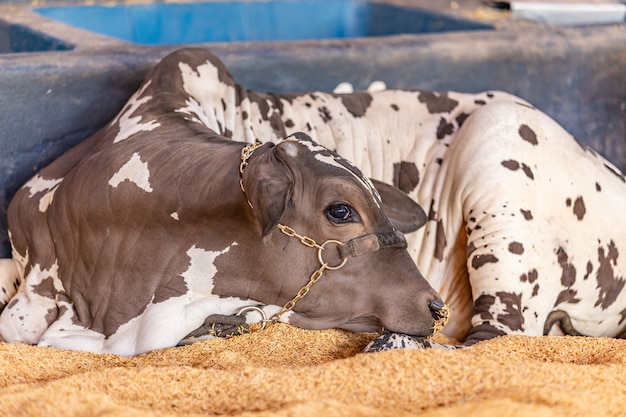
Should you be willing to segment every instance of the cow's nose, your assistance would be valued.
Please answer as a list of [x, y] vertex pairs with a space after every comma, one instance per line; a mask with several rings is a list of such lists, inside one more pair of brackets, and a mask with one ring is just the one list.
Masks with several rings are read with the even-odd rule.
[[447, 319], [448, 309], [442, 300], [438, 299], [433, 300], [429, 301], [428, 306], [431, 312], [431, 314], [434, 320], [437, 321], [444, 319]]

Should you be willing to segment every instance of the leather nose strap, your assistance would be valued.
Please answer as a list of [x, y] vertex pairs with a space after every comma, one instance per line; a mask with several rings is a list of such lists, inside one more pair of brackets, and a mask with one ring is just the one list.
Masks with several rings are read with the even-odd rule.
[[404, 236], [400, 231], [394, 230], [371, 234], [355, 238], [337, 247], [342, 260], [349, 257], [354, 257], [373, 252], [386, 248], [396, 248], [407, 249], [407, 243]]

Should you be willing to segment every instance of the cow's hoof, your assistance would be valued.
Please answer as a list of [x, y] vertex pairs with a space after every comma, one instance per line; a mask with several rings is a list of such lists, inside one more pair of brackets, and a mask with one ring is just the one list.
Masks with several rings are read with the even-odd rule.
[[373, 340], [365, 347], [364, 352], [376, 352], [395, 349], [422, 349], [430, 347], [431, 342], [425, 339], [399, 333], [385, 333]]
[[411, 350], [428, 348], [447, 349], [456, 349], [466, 347], [463, 345], [459, 345], [441, 344], [433, 341], [429, 338], [411, 336], [406, 334], [396, 333], [386, 333], [373, 340], [364, 348], [363, 353], [369, 353], [395, 349], [413, 349]]

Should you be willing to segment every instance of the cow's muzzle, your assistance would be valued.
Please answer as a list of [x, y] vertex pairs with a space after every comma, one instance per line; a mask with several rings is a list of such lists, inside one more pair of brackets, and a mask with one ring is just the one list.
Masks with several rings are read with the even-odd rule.
[[436, 300], [429, 301], [428, 306], [430, 311], [433, 318], [433, 326], [432, 333], [435, 334], [442, 330], [447, 322], [449, 317], [449, 307], [439, 299], [434, 299]]

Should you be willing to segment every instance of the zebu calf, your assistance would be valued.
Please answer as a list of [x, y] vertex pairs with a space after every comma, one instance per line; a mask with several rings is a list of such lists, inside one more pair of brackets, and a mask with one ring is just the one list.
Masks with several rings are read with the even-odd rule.
[[[0, 332], [6, 339], [100, 350], [117, 337], [124, 346], [141, 341], [141, 348], [124, 348], [127, 354], [170, 345], [203, 320], [204, 310], [183, 330], [165, 340], [164, 331], [144, 331], [152, 324], [170, 332], [176, 320], [171, 313], [137, 323], [160, 304], [185, 296], [180, 277], [188, 270], [195, 283], [225, 266], [237, 269], [243, 258], [240, 240], [229, 238], [233, 226], [217, 220], [233, 212], [228, 198], [218, 215], [201, 215], [187, 228], [152, 227], [155, 207], [132, 193], [158, 197], [161, 218], [188, 225], [181, 203], [192, 197], [199, 213], [198, 201], [216, 203], [217, 195], [231, 195], [236, 173], [229, 173], [228, 185], [216, 194], [206, 194], [208, 184], [224, 184], [221, 170], [208, 171], [200, 149], [219, 142], [218, 161], [231, 161], [242, 145], [227, 138], [248, 143], [276, 142], [299, 130], [356, 164], [365, 175], [399, 187], [428, 211], [425, 227], [407, 235], [409, 253], [430, 284], [450, 306], [450, 320], [443, 332], [467, 345], [503, 334], [583, 334], [595, 336], [623, 336], [626, 323], [623, 256], [625, 178], [611, 164], [578, 142], [549, 117], [517, 97], [499, 92], [468, 94], [392, 90], [373, 93], [262, 94], [239, 87], [218, 59], [204, 50], [184, 49], [164, 58], [118, 116], [104, 130], [44, 170], [20, 191], [10, 209], [10, 229], [21, 288], [0, 317]], [[365, 197], [369, 182], [338, 159], [299, 136], [295, 138], [312, 160], [335, 166], [331, 174], [361, 179], [350, 189], [333, 182], [319, 184], [314, 175], [300, 173], [301, 163], [288, 164], [291, 177], [303, 200], [285, 197], [279, 183], [264, 187], [260, 201], [284, 203], [283, 216], [254, 216], [236, 196], [249, 224], [246, 239], [257, 242], [260, 235], [273, 250], [284, 250], [299, 282], [277, 281], [265, 267], [269, 255], [258, 257], [253, 270], [267, 273], [260, 283], [274, 283], [273, 292], [254, 281], [214, 285], [210, 296], [253, 297], [254, 303], [280, 305], [303, 284], [315, 260], [294, 264], [299, 243], [268, 226], [267, 218], [287, 219], [318, 240], [336, 238], [345, 242], [359, 235], [392, 229], [382, 215], [361, 213], [377, 206], [376, 197]], [[366, 332], [382, 325], [387, 332], [371, 349], [419, 345], [442, 304], [406, 260], [387, 259], [386, 252], [405, 253], [400, 249], [387, 248], [349, 261], [352, 277], [368, 272], [366, 280], [324, 290], [325, 275], [285, 320], [307, 328], [340, 327]], [[407, 219], [408, 210], [387, 198], [385, 212], [406, 233], [421, 224]], [[19, 303], [35, 291], [44, 302], [28, 318], [35, 321], [24, 327]], [[109, 295], [112, 283], [124, 282], [123, 292], [142, 299], [128, 305]], [[200, 238], [208, 223], [218, 236], [195, 247], [205, 260], [196, 262], [190, 243]], [[68, 330], [83, 335], [93, 331], [96, 347], [72, 343]], [[106, 255], [111, 233], [125, 238], [114, 255]], [[327, 223], [332, 202], [349, 202], [351, 210], [336, 206], [331, 210], [340, 217]], [[38, 338], [27, 339], [18, 327], [39, 329]], [[393, 273], [370, 269], [389, 260]], [[343, 224], [339, 213], [357, 212], [358, 216]], [[103, 271], [117, 279], [84, 279]], [[324, 198], [329, 188], [341, 194], [333, 201]], [[69, 178], [81, 185], [63, 193]], [[217, 262], [237, 252], [237, 262]], [[286, 145], [282, 154], [301, 153]], [[16, 277], [6, 278], [8, 294]], [[318, 216], [303, 224], [307, 212]], [[107, 294], [94, 300], [84, 294]], [[45, 338], [50, 325], [55, 338]], [[316, 192], [303, 191], [313, 182]], [[61, 263], [57, 251], [68, 253]], [[342, 276], [345, 270], [325, 272]], [[96, 174], [104, 185], [91, 181]], [[88, 197], [76, 201], [79, 191]], [[330, 291], [341, 295], [329, 300]], [[359, 297], [351, 294], [361, 285]], [[262, 300], [255, 291], [268, 295]]]
[[[375, 332], [384, 329], [428, 337], [444, 304], [420, 274], [406, 250], [405, 236], [394, 227], [390, 218], [403, 230], [414, 230], [426, 221], [423, 210], [398, 189], [377, 182], [377, 188], [345, 159], [312, 141], [305, 133], [294, 134], [277, 144], [251, 145], [224, 137], [222, 116], [209, 107], [211, 97], [190, 88], [187, 77], [212, 66], [210, 62], [187, 73], [172, 69], [185, 64], [173, 55], [156, 68], [121, 113], [102, 130], [46, 167], [19, 190], [8, 209], [14, 266], [6, 265], [5, 283], [20, 282], [17, 292], [5, 285], [10, 300], [0, 316], [0, 334], [4, 341], [131, 355], [175, 345], [202, 326], [207, 317], [231, 317], [246, 307], [248, 322], [258, 322], [263, 316], [311, 329], [340, 328], [363, 332]], [[222, 112], [226, 103], [219, 98], [215, 103]], [[387, 202], [391, 205], [388, 217], [382, 209]]]

